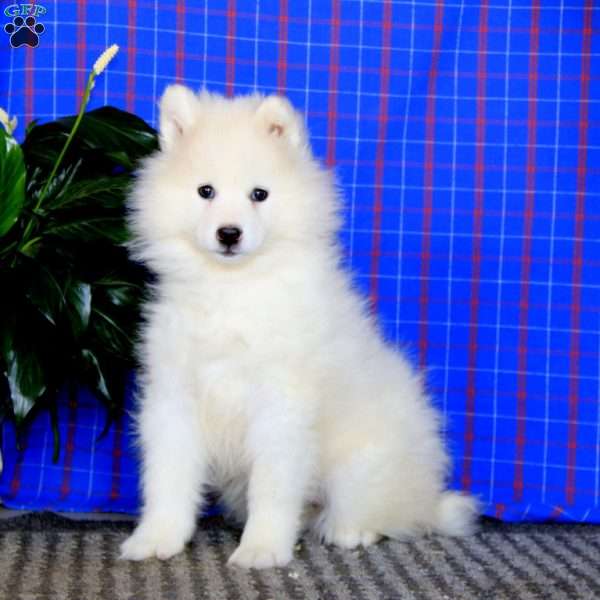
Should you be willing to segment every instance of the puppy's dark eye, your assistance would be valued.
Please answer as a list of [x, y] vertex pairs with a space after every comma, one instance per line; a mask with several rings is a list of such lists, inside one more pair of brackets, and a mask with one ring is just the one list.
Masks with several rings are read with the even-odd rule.
[[215, 192], [214, 188], [210, 185], [203, 185], [198, 187], [198, 194], [204, 199], [211, 199], [215, 197]]
[[255, 202], [262, 202], [266, 200], [269, 194], [268, 191], [261, 188], [254, 188], [251, 193], [251, 200]]

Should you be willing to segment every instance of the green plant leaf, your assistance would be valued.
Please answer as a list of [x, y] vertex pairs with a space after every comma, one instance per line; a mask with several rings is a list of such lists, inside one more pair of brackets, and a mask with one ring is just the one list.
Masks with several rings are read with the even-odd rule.
[[57, 393], [66, 384], [87, 385], [106, 408], [110, 420], [122, 410], [125, 378], [135, 364], [133, 347], [147, 272], [129, 259], [123, 243], [129, 239], [126, 223], [125, 199], [133, 178], [132, 172], [141, 159], [157, 148], [156, 132], [137, 117], [109, 106], [86, 114], [41, 202], [39, 197], [75, 119], [71, 117], [29, 128], [22, 146], [21, 160], [27, 171], [16, 221], [0, 241], [0, 393], [4, 399], [7, 414], [17, 422], [20, 439], [24, 437], [35, 415], [42, 410], [55, 410]]
[[81, 351], [81, 356], [86, 376], [86, 382], [94, 392], [101, 395], [103, 399], [110, 402], [111, 397], [104, 373], [96, 354], [90, 348], [83, 348]]
[[95, 305], [92, 309], [95, 327], [95, 331], [107, 346], [110, 351], [122, 356], [128, 348], [132, 347], [133, 339], [133, 332], [126, 331], [127, 324], [123, 322], [119, 322], [113, 315]]
[[140, 290], [131, 286], [113, 286], [106, 289], [106, 294], [111, 303], [119, 307], [125, 307], [135, 305], [139, 300]]
[[82, 121], [81, 128], [81, 137], [85, 139], [88, 144], [102, 148], [106, 151], [116, 151], [124, 153], [130, 157], [144, 155], [153, 151], [158, 147], [156, 131], [138, 117], [127, 112], [111, 107], [102, 107], [87, 113]]
[[[29, 301], [51, 325], [56, 326], [58, 322], [65, 303], [64, 281], [62, 284], [58, 281], [55, 273], [39, 262], [29, 258], [29, 269], [25, 289], [25, 296]], [[28, 273], [23, 269], [23, 277]]]
[[135, 167], [135, 164], [127, 153], [119, 150], [120, 151], [110, 151], [106, 153], [108, 157], [114, 161], [117, 164], [123, 167], [129, 171], [133, 171]]
[[34, 406], [37, 399], [41, 397], [46, 389], [44, 374], [40, 359], [36, 352], [32, 349], [13, 350], [9, 354], [6, 375], [9, 387], [14, 414], [17, 420], [24, 419]]
[[[48, 187], [44, 201], [38, 210], [38, 213], [43, 216], [53, 207], [60, 206], [64, 198], [68, 193], [73, 185], [73, 181], [76, 176], [81, 165], [81, 159], [60, 169]], [[36, 168], [36, 174], [38, 178], [35, 182], [35, 188], [28, 185], [28, 190], [31, 195], [31, 201], [36, 202], [42, 190], [44, 181], [42, 181], [40, 168]]]
[[[0, 308], [3, 312], [0, 316], [0, 360], [1, 358], [0, 365], [4, 362], [6, 366], [8, 363], [10, 353], [14, 343], [15, 329], [15, 323], [9, 303], [3, 302], [1, 303]], [[1, 299], [6, 301], [6, 298]]]
[[131, 281], [123, 281], [118, 278], [114, 278], [108, 275], [95, 282], [97, 290], [104, 294], [110, 303], [117, 307], [136, 307], [139, 303], [143, 293], [143, 287], [139, 282], [139, 274], [133, 273]]
[[[147, 155], [158, 147], [156, 131], [137, 116], [113, 107], [103, 107], [88, 112], [83, 116], [77, 133], [66, 157], [66, 162], [72, 162], [73, 158], [96, 152], [109, 156], [111, 165], [117, 164], [128, 169], [135, 163], [134, 159]], [[23, 148], [28, 164], [37, 165], [48, 171], [54, 163], [67, 138], [76, 117], [72, 116], [36, 126], [30, 130], [23, 144]], [[98, 160], [92, 166], [98, 171]]]
[[48, 199], [45, 205], [48, 210], [82, 208], [101, 209], [122, 209], [124, 205], [125, 194], [128, 189], [131, 179], [130, 175], [117, 175], [100, 177], [93, 179], [85, 179], [81, 181], [68, 181], [61, 191], [53, 197], [48, 192]]
[[26, 135], [28, 135], [33, 128], [38, 125], [39, 119], [34, 119], [28, 123], [26, 127]]
[[64, 328], [66, 324], [70, 325], [69, 331], [62, 332], [70, 339], [77, 339], [85, 332], [88, 326], [91, 311], [92, 295], [92, 287], [90, 283], [73, 278], [67, 269], [57, 270], [55, 265], [45, 264], [35, 259], [26, 259], [22, 273], [25, 278], [25, 297], [53, 327]]
[[73, 333], [75, 338], [79, 338], [87, 329], [91, 313], [92, 299], [92, 288], [90, 284], [81, 281], [77, 281], [71, 283], [67, 288], [65, 296], [66, 302], [65, 310], [67, 311], [67, 316], [71, 324]]
[[[65, 241], [80, 242], [85, 239], [89, 244], [96, 242], [103, 241], [115, 244], [123, 244], [129, 237], [127, 230], [124, 225], [123, 218], [117, 215], [107, 215], [97, 214], [88, 216], [84, 215], [67, 219], [66, 218], [59, 220], [55, 218], [48, 226], [46, 230], [47, 235]], [[53, 239], [51, 243], [57, 243]]]
[[13, 137], [9, 135], [0, 126], [0, 237], [6, 235], [15, 224], [21, 212], [25, 199], [25, 185], [26, 173], [22, 150]]

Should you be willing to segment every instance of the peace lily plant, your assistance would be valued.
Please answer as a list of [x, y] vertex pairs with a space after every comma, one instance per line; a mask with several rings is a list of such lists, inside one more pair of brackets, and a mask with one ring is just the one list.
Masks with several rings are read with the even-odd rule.
[[85, 113], [95, 82], [119, 49], [114, 44], [97, 59], [87, 81], [78, 115], [43, 124], [30, 124], [20, 145], [13, 135], [17, 122], [0, 109], [0, 304], [0, 425], [7, 417], [15, 423], [20, 442], [24, 440], [27, 426], [41, 409], [48, 409], [55, 436], [55, 460], [59, 453], [57, 399], [61, 390], [67, 389], [75, 403], [77, 387], [88, 386], [106, 406], [109, 423], [122, 407], [125, 381], [134, 364], [132, 346], [141, 295], [146, 275], [141, 267], [129, 261], [124, 244], [127, 240], [124, 200], [138, 160], [157, 148], [156, 132], [138, 117], [112, 107], [104, 107]]

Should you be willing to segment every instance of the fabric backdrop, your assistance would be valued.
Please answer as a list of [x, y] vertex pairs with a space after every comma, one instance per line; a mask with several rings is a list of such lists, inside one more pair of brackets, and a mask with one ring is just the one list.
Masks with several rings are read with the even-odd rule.
[[[44, 120], [76, 112], [88, 70], [104, 47], [117, 42], [122, 50], [96, 84], [91, 105], [111, 104], [131, 111], [156, 124], [158, 97], [167, 84], [178, 81], [230, 95], [255, 91], [283, 93], [306, 115], [314, 150], [336, 172], [345, 193], [346, 218], [342, 238], [359, 287], [368, 295], [390, 342], [408, 349], [415, 362], [426, 368], [432, 396], [447, 417], [447, 437], [455, 462], [451, 485], [479, 494], [486, 513], [512, 520], [549, 518], [600, 521], [600, 276], [600, 11], [592, 0], [472, 2], [432, 0], [345, 0], [296, 2], [264, 0], [193, 2], [112, 1], [70, 2], [43, 2], [36, 18], [45, 28], [36, 47], [10, 48], [8, 33], [0, 43], [0, 105], [19, 117], [19, 136], [32, 118]], [[10, 428], [5, 438], [5, 469], [0, 484], [0, 496], [8, 506], [135, 511], [137, 478], [128, 420], [96, 444], [103, 417], [91, 398], [78, 409], [64, 402], [61, 427], [67, 443], [56, 466], [50, 463], [52, 435], [39, 435], [23, 455], [16, 452]], [[5, 23], [12, 22], [15, 4], [3, 3]], [[35, 427], [48, 427], [43, 416]]]

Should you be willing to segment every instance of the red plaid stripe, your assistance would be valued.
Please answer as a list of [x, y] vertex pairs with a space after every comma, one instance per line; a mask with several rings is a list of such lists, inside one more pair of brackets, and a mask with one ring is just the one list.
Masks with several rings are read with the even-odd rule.
[[[25, 47], [25, 79], [23, 92], [25, 101], [24, 105], [25, 123], [29, 123], [34, 117], [34, 84], [34, 55], [35, 49], [29, 47]], [[10, 486], [11, 495], [15, 498], [21, 489], [22, 477], [22, 468], [21, 463], [24, 456], [21, 454], [16, 462]]]
[[494, 514], [495, 518], [501, 520], [504, 513], [506, 509], [506, 505], [503, 503], [496, 503], [495, 506], [495, 512]]
[[477, 69], [476, 143], [473, 225], [473, 244], [471, 260], [472, 268], [469, 307], [469, 320], [468, 363], [466, 394], [464, 446], [463, 471], [460, 483], [464, 489], [470, 489], [472, 485], [472, 468], [474, 433], [474, 421], [476, 397], [476, 375], [478, 348], [478, 324], [480, 300], [479, 299], [482, 255], [481, 250], [484, 206], [485, 136], [486, 118], [485, 103], [487, 68], [488, 20], [488, 1], [482, 3], [480, 8]]
[[185, 52], [184, 49], [185, 23], [185, 17], [186, 11], [185, 0], [178, 0], [176, 4], [176, 38], [175, 61], [175, 73], [176, 81], [179, 82], [183, 81], [184, 77]]
[[331, 167], [335, 164], [337, 127], [337, 99], [339, 67], [339, 42], [340, 20], [340, 4], [339, 0], [333, 0], [332, 5], [331, 32], [329, 73], [328, 90], [328, 109], [327, 116], [328, 120], [327, 133], [326, 164]]
[[21, 488], [22, 478], [22, 467], [23, 455], [24, 454], [20, 453], [16, 462], [10, 486], [10, 493], [12, 499], [17, 496]]
[[438, 77], [444, 8], [443, 2], [439, 1], [436, 5], [434, 21], [434, 38], [431, 61], [427, 81], [428, 94], [425, 121], [426, 126], [425, 135], [425, 149], [422, 234], [420, 284], [419, 311], [420, 318], [419, 337], [419, 360], [421, 365], [425, 365], [427, 360], [428, 336], [429, 278], [431, 255], [431, 230], [433, 183], [435, 138], [436, 85]]
[[110, 497], [112, 501], [120, 498], [121, 471], [121, 467], [123, 452], [123, 425], [122, 420], [115, 424], [112, 455], [112, 476]]
[[130, 112], [134, 112], [136, 84], [136, 30], [137, 4], [136, 0], [130, 0], [128, 4], [128, 31], [127, 35], [128, 39], [127, 56], [127, 77], [126, 100], [126, 109]]
[[226, 86], [225, 90], [227, 96], [233, 96], [234, 92], [235, 72], [235, 46], [236, 24], [236, 4], [235, 0], [228, 0], [227, 15], [227, 33], [226, 56]]
[[287, 81], [287, 45], [288, 23], [288, 4], [287, 0], [280, 0], [279, 11], [279, 33], [277, 73], [277, 91], [281, 94], [285, 93]]
[[577, 190], [575, 212], [575, 236], [573, 250], [570, 353], [569, 360], [569, 416], [566, 487], [566, 500], [568, 504], [574, 504], [576, 488], [576, 462], [578, 419], [579, 388], [578, 384], [580, 351], [581, 282], [582, 271], [586, 185], [588, 132], [589, 128], [589, 94], [592, 29], [592, 20], [593, 0], [587, 0], [585, 4], [581, 62], [581, 84], [577, 179]]
[[68, 405], [68, 417], [67, 434], [64, 451], [65, 451], [62, 475], [62, 481], [60, 491], [61, 499], [65, 499], [69, 494], [71, 490], [71, 482], [72, 468], [75, 450], [75, 438], [77, 418], [77, 402], [76, 393], [72, 393]]
[[538, 87], [539, 37], [540, 33], [539, 28], [540, 8], [539, 1], [535, 1], [532, 8], [530, 36], [528, 105], [528, 130], [524, 221], [521, 281], [520, 291], [519, 332], [517, 352], [518, 362], [517, 387], [516, 436], [515, 468], [513, 492], [515, 501], [522, 501], [524, 488], [523, 475], [523, 467], [526, 443], [527, 391], [528, 324], [529, 310], [529, 285], [532, 262], [531, 258], [532, 230], [535, 207], [536, 177], [537, 102]]
[[373, 209], [372, 248], [370, 270], [370, 291], [369, 295], [372, 308], [377, 306], [379, 292], [378, 285], [379, 261], [381, 254], [381, 217], [383, 206], [382, 198], [383, 188], [383, 180], [385, 161], [385, 146], [387, 136], [389, 91], [392, 11], [392, 4], [390, 0], [385, 0], [381, 24], [382, 34], [380, 76], [380, 98], [375, 166], [374, 196]]

